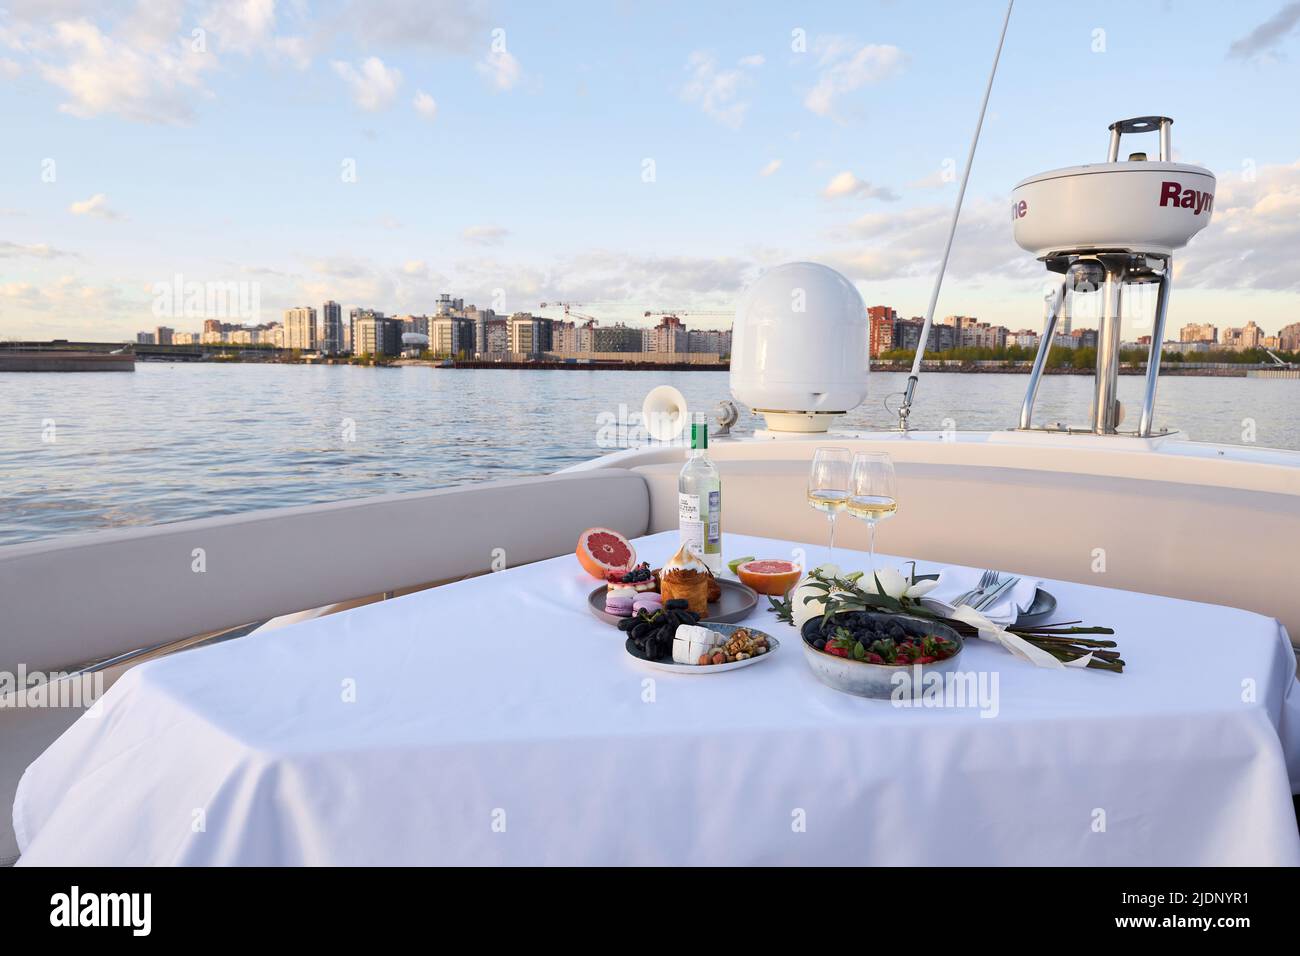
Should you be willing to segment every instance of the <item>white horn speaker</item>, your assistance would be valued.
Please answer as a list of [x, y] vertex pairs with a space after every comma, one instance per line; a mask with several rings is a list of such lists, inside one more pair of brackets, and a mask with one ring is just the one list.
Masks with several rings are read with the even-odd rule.
[[642, 408], [642, 421], [646, 432], [653, 439], [660, 442], [670, 442], [683, 432], [688, 420], [688, 409], [686, 400], [679, 390], [672, 386], [662, 385], [651, 390], [644, 400]]

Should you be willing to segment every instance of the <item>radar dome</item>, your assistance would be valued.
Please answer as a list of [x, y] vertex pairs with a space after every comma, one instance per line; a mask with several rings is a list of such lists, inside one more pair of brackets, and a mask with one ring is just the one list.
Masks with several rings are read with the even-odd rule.
[[816, 263], [795, 261], [768, 270], [744, 292], [738, 304], [733, 333], [729, 387], [736, 400], [764, 415], [772, 431], [824, 432], [835, 418], [860, 405], [866, 397], [869, 367], [867, 314], [862, 298], [853, 284], [837, 271]]

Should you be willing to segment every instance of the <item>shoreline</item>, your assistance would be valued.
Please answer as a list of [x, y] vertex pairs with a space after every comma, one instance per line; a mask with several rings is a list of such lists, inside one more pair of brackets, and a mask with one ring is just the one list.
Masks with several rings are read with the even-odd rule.
[[[263, 365], [372, 368], [383, 369], [422, 367], [450, 371], [461, 370], [667, 372], [728, 372], [730, 364], [631, 362], [606, 363], [447, 361], [397, 359], [387, 362], [362, 364], [343, 360], [295, 361], [273, 358], [253, 358], [245, 359], [185, 357], [167, 358], [156, 356], [128, 361], [92, 365], [87, 356], [72, 357], [48, 352], [38, 356], [15, 355], [7, 359], [0, 351], [0, 373], [52, 371], [131, 370], [139, 364], [199, 364], [251, 366]], [[1161, 377], [1209, 377], [1214, 378], [1293, 377], [1258, 373], [1275, 371], [1277, 367], [1250, 365], [1203, 368], [1179, 368], [1163, 363], [1160, 372]], [[1029, 367], [1010, 365], [974, 366], [923, 365], [923, 374], [983, 374], [1028, 376]], [[1042, 370], [1044, 376], [1095, 376], [1095, 370], [1061, 367]], [[871, 372], [908, 374], [911, 366], [872, 362]], [[1146, 376], [1144, 365], [1119, 369], [1120, 376]]]
[[[242, 365], [319, 365], [387, 368], [424, 367], [443, 369], [551, 371], [707, 372], [728, 372], [730, 362], [580, 361], [512, 361], [393, 358], [378, 362], [360, 363], [341, 357], [305, 359], [291, 353], [269, 350], [208, 350], [198, 347], [124, 349], [109, 355], [110, 343], [6, 343], [0, 347], [0, 372], [35, 371], [129, 370], [139, 363], [196, 363]], [[1268, 378], [1300, 378], [1300, 368], [1254, 363], [1183, 363], [1164, 361], [1160, 369], [1161, 377]], [[930, 360], [922, 364], [923, 373], [1030, 375], [1032, 363], [1020, 361], [957, 361]], [[911, 362], [871, 361], [870, 371], [909, 374]], [[1043, 375], [1095, 376], [1095, 369], [1061, 366], [1043, 369]], [[1121, 365], [1119, 375], [1146, 376], [1146, 362]]]

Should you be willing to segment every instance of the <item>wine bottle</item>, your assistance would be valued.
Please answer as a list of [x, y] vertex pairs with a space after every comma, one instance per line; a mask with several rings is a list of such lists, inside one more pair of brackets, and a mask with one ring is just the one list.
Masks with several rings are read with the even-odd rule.
[[679, 475], [679, 520], [680, 542], [689, 546], [715, 575], [720, 574], [722, 566], [721, 522], [721, 482], [718, 470], [708, 457], [708, 425], [704, 415], [694, 415], [690, 424], [690, 446], [686, 463]]

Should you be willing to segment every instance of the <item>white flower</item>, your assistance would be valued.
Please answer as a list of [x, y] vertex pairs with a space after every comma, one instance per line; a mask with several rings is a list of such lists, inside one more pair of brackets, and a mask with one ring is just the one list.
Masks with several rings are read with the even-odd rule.
[[879, 590], [870, 575], [864, 575], [861, 584], [868, 593], [873, 592], [883, 594], [896, 600], [905, 597], [913, 599], [921, 597], [938, 585], [937, 580], [925, 580], [913, 582], [907, 577], [892, 568], [883, 567], [876, 570], [875, 578], [879, 583]]
[[[813, 582], [811, 575], [807, 575], [796, 586], [791, 597], [791, 613], [794, 626], [801, 629], [804, 623], [812, 617], [819, 616], [824, 612], [825, 592], [809, 585]], [[838, 566], [831, 564], [824, 564], [813, 570], [821, 573], [826, 577], [837, 577], [841, 574]], [[812, 597], [815, 599], [805, 602], [806, 597]]]

